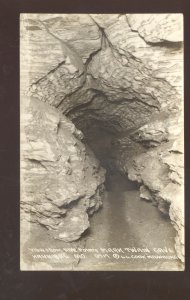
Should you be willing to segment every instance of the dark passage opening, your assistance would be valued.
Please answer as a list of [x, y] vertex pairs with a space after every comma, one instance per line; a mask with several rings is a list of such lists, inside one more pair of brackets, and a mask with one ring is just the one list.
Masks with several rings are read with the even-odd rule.
[[108, 171], [112, 173], [116, 170], [115, 163], [116, 154], [115, 143], [117, 136], [117, 132], [113, 131], [113, 130], [96, 125], [91, 125], [87, 130], [83, 131], [85, 135], [85, 141], [87, 145], [91, 148], [103, 167]]
[[[97, 158], [100, 162], [101, 166], [106, 170], [106, 174], [105, 187], [107, 191], [117, 188], [119, 193], [119, 191], [131, 190], [131, 189], [135, 190], [139, 190], [139, 183], [128, 180], [127, 174], [123, 174], [118, 168], [116, 163], [118, 154], [118, 139], [122, 132], [117, 131], [114, 126], [110, 128], [110, 123], [106, 124], [105, 122], [101, 122], [100, 120], [96, 121], [92, 120], [94, 121], [87, 124], [89, 125], [79, 128], [79, 129], [83, 131], [85, 137], [84, 142], [90, 147]], [[112, 183], [118, 181], [118, 186]]]

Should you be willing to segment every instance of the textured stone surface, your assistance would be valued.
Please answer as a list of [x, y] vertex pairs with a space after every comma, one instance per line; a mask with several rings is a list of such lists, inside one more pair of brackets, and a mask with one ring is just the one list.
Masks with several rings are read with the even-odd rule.
[[[72, 48], [73, 47], [82, 59], [84, 63], [89, 57], [93, 53], [99, 50], [101, 46], [101, 34], [98, 28], [89, 15], [85, 14], [63, 14], [53, 20], [52, 17], [48, 18], [43, 18], [43, 22], [48, 27], [49, 31], [62, 41], [69, 44]], [[41, 20], [41, 15], [40, 18]]]
[[[114, 134], [112, 139], [107, 148], [108, 160], [123, 172], [128, 174], [129, 178], [142, 184], [140, 190], [142, 198], [153, 201], [164, 214], [169, 215], [176, 231], [176, 249], [179, 257], [183, 260], [183, 180], [183, 44], [182, 15], [178, 14], [120, 14], [111, 15], [95, 14], [87, 15], [31, 14], [22, 16], [21, 29], [21, 63], [23, 83], [22, 88], [29, 96], [33, 96], [57, 108], [61, 113], [65, 114], [82, 130], [87, 141], [97, 131], [107, 130]], [[56, 134], [56, 116], [52, 117], [54, 121], [50, 121], [50, 133], [47, 138], [45, 132], [39, 132], [40, 140], [31, 140], [26, 149], [26, 156], [33, 168], [38, 170], [38, 159], [42, 166], [37, 175], [39, 181], [45, 169], [54, 170], [59, 167], [55, 164], [61, 155], [56, 141], [52, 142]], [[63, 205], [82, 202], [87, 191], [82, 187], [79, 191], [65, 180], [64, 187], [69, 193], [61, 197], [60, 192], [61, 186], [56, 186], [57, 194], [46, 191], [51, 202], [58, 209]], [[76, 156], [76, 146], [63, 144], [63, 150], [70, 155]], [[67, 161], [63, 165], [68, 176], [72, 176], [71, 162]], [[45, 219], [40, 222], [46, 222], [46, 226], [53, 227], [52, 220]], [[82, 136], [75, 129], [72, 134]], [[89, 225], [82, 222], [82, 229]], [[81, 218], [86, 221], [86, 212]], [[50, 190], [55, 188], [53, 181]], [[63, 215], [67, 213], [64, 208]], [[48, 139], [52, 139], [50, 145]], [[81, 153], [77, 157], [83, 157]], [[65, 127], [67, 122], [63, 121]]]
[[147, 187], [143, 185], [141, 185], [140, 188], [140, 196], [143, 200], [144, 199], [148, 201], [151, 201], [151, 194]]
[[[76, 51], [69, 45], [66, 44], [50, 33], [45, 23], [42, 23], [39, 18], [30, 16], [26, 18], [23, 16], [21, 31], [21, 36], [24, 36], [21, 40], [21, 58], [22, 56], [21, 64], [22, 72], [21, 79], [25, 78], [21, 81], [31, 88], [28, 93], [29, 95], [33, 94], [41, 100], [46, 101], [57, 106], [67, 94], [73, 93], [75, 91], [84, 83], [85, 78], [83, 61]], [[25, 84], [21, 87], [24, 88]]]
[[[44, 101], [48, 101], [51, 105], [64, 107], [68, 106], [70, 101], [72, 108], [83, 103], [91, 102], [95, 93], [103, 93], [107, 101], [106, 107], [110, 107], [110, 114], [114, 115], [117, 111], [117, 121], [121, 126], [133, 128], [149, 121], [151, 114], [159, 111], [162, 107], [166, 111], [172, 111], [178, 109], [177, 102], [181, 87], [182, 66], [181, 61], [181, 46], [174, 43], [168, 48], [165, 44], [154, 47], [150, 46], [140, 37], [138, 33], [131, 30], [127, 17], [123, 15], [93, 15], [89, 16], [85, 15], [65, 15], [53, 18], [49, 16], [45, 17], [30, 15], [29, 20], [34, 19], [33, 22], [38, 22], [42, 18], [40, 22], [41, 30], [35, 30], [30, 26], [26, 26], [27, 21], [25, 20], [23, 31], [28, 31], [24, 36], [28, 35], [29, 43], [35, 51], [35, 39], [41, 40], [38, 45], [43, 53], [43, 48], [40, 43], [45, 46], [44, 34], [47, 35], [53, 45], [59, 47], [59, 53], [57, 59], [60, 55], [61, 65], [55, 70], [51, 65], [55, 65], [54, 58], [48, 57], [51, 73], [41, 79], [38, 84], [31, 86], [31, 93]], [[77, 65], [76, 61], [80, 60], [81, 54], [76, 42], [80, 40], [80, 44], [84, 46], [87, 41], [92, 40], [95, 36], [101, 44], [101, 50], [100, 45], [91, 50], [91, 57], [85, 67], [81, 62]], [[41, 78], [41, 72], [43, 61], [38, 63], [39, 58], [32, 68], [31, 72], [34, 73], [36, 78]], [[82, 30], [76, 36], [76, 22], [81, 22]], [[73, 102], [73, 93], [77, 95], [77, 90], [82, 88], [82, 94]], [[73, 39], [76, 43], [72, 45], [72, 53], [63, 49], [70, 47], [70, 41]], [[117, 109], [113, 110], [112, 102], [117, 102]], [[51, 55], [55, 56], [56, 52], [52, 47]], [[86, 80], [85, 89], [82, 87]], [[35, 56], [32, 52], [32, 56], [35, 61]], [[23, 52], [28, 52], [23, 47]], [[135, 57], [140, 54], [142, 53], [141, 57]], [[61, 54], [64, 56], [61, 61]], [[172, 89], [173, 85], [177, 90]], [[91, 32], [88, 35], [87, 30]], [[27, 41], [22, 43], [26, 45]], [[179, 84], [175, 83], [177, 79]], [[41, 34], [41, 38], [37, 37]], [[93, 89], [93, 93], [89, 91]], [[175, 74], [175, 69], [178, 74]]]
[[21, 161], [22, 191], [21, 208], [22, 222], [28, 222], [37, 223], [42, 225], [49, 229], [52, 236], [67, 241], [71, 241], [79, 239], [81, 235], [89, 226], [88, 213], [92, 214], [95, 211], [102, 205], [99, 193], [102, 189], [102, 185], [104, 181], [104, 171], [99, 165], [92, 153], [88, 151], [78, 137], [83, 138], [79, 131], [75, 127], [69, 120], [47, 104], [40, 101], [34, 98], [29, 99], [25, 97], [25, 111], [22, 116], [21, 147], [22, 154]]
[[[137, 31], [141, 37], [142, 36], [146, 41], [147, 42], [154, 43], [165, 42], [163, 41], [176, 42], [183, 41], [183, 22], [182, 15], [180, 14], [140, 14], [127, 14], [127, 17], [132, 30]], [[172, 31], [171, 29], [172, 26]]]
[[[184, 207], [183, 209], [184, 195], [183, 188], [184, 184], [183, 179], [184, 179], [183, 168], [184, 163], [183, 159], [182, 148], [179, 152], [176, 148], [177, 143], [175, 139], [175, 142], [171, 141], [165, 143], [161, 145], [136, 156], [133, 156], [132, 163], [128, 163], [129, 160], [125, 160], [129, 167], [127, 170], [129, 179], [137, 181], [146, 185], [146, 190], [143, 185], [140, 189], [140, 195], [143, 199], [150, 200], [155, 204], [162, 213], [169, 216], [177, 232], [176, 241], [176, 250], [178, 255], [183, 262], [184, 258]], [[170, 151], [174, 148], [176, 152], [171, 155]]]

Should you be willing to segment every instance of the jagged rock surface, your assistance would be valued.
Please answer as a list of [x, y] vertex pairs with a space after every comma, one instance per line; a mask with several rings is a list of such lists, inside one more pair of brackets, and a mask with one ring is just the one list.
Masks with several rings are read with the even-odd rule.
[[25, 110], [22, 116], [22, 131], [21, 148], [22, 152], [21, 163], [21, 174], [23, 182], [21, 205], [21, 219], [23, 223], [28, 222], [37, 223], [46, 227], [54, 238], [61, 239], [65, 241], [71, 241], [79, 239], [81, 235], [89, 226], [88, 215], [97, 210], [102, 204], [100, 195], [103, 190], [104, 172], [90, 150], [86, 149], [81, 140], [83, 136], [67, 118], [48, 105], [34, 98], [29, 99], [25, 98]]
[[[152, 200], [164, 214], [169, 215], [176, 231], [176, 249], [179, 257], [183, 260], [183, 246], [184, 242], [183, 229], [184, 224], [183, 215], [183, 102], [183, 69], [182, 56], [183, 50], [182, 15], [176, 14], [165, 14], [89, 15], [45, 15], [31, 14], [23, 17], [21, 29], [22, 38], [21, 49], [24, 63], [21, 62], [22, 74], [29, 88], [28, 95], [32, 95], [56, 108], [71, 119], [85, 134], [87, 142], [94, 131], [105, 129], [114, 133], [113, 140], [109, 144], [108, 152], [112, 156], [111, 163], [128, 175], [131, 180], [138, 181], [141, 185], [141, 196], [147, 200]], [[30, 60], [26, 57], [25, 53], [30, 53]]]

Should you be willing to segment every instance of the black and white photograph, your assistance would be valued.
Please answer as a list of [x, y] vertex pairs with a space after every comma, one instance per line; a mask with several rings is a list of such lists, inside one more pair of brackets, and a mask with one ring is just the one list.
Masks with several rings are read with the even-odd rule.
[[20, 203], [20, 270], [26, 271], [185, 271], [184, 210], [184, 91], [183, 14], [179, 13], [129, 13], [123, 14], [20, 13]]

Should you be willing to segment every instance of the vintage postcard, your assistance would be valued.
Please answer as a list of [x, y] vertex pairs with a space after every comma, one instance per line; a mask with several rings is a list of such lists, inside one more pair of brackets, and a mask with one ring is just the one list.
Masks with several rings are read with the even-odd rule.
[[20, 138], [21, 154], [20, 164], [21, 176], [20, 223], [20, 270], [39, 270], [52, 271], [56, 270], [93, 271], [184, 271], [184, 155], [183, 34], [183, 14], [36, 14], [22, 13], [20, 17]]

